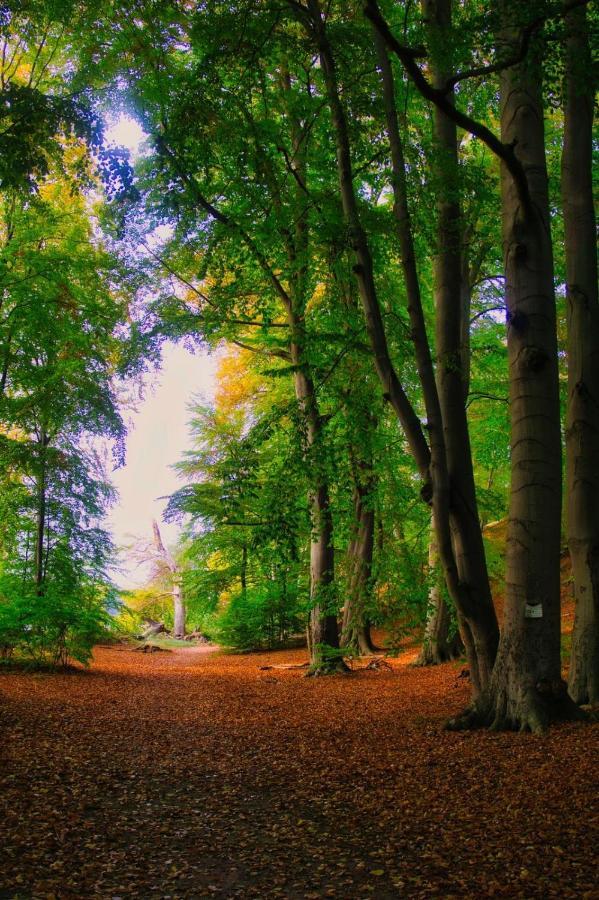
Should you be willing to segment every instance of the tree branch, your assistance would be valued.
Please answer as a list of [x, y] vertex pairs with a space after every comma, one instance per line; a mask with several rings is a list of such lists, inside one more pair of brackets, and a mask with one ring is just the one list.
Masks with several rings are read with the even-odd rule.
[[465, 79], [480, 77], [499, 72], [519, 64], [524, 60], [528, 52], [533, 36], [549, 19], [563, 17], [576, 8], [588, 4], [591, 0], [573, 0], [562, 5], [554, 11], [536, 18], [523, 28], [520, 34], [520, 45], [517, 51], [510, 57], [502, 61], [485, 66], [475, 67], [456, 74], [447, 80], [443, 89], [446, 94], [450, 92], [454, 86]]
[[530, 211], [532, 207], [525, 170], [515, 154], [513, 144], [505, 144], [487, 127], [458, 109], [447, 96], [446, 89], [437, 89], [428, 82], [417, 63], [412, 50], [399, 42], [394, 36], [379, 10], [377, 0], [366, 0], [364, 14], [373, 24], [387, 45], [398, 57], [408, 75], [422, 95], [437, 106], [445, 114], [464, 130], [483, 141], [496, 156], [501, 159], [512, 176], [516, 185], [521, 202], [526, 210]]
[[176, 173], [190, 191], [196, 201], [213, 219], [229, 229], [236, 231], [253, 254], [270, 281], [288, 313], [292, 310], [292, 301], [280, 280], [272, 270], [266, 258], [249, 235], [238, 223], [222, 212], [205, 198], [199, 188], [194, 178], [190, 177], [181, 166], [177, 156], [161, 137], [157, 137], [156, 140], [159, 151], [161, 150], [168, 156], [172, 163]]

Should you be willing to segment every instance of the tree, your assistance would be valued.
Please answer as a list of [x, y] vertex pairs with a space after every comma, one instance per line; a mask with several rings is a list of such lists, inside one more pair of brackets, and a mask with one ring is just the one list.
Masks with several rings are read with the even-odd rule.
[[566, 426], [568, 545], [572, 562], [576, 609], [570, 661], [569, 692], [576, 703], [599, 703], [599, 474], [597, 466], [599, 455], [599, 308], [595, 222], [592, 175], [593, 113], [594, 93], [586, 11], [582, 6], [566, 15], [564, 138], [562, 160], [562, 193], [567, 286], [568, 398]]
[[170, 574], [172, 582], [173, 616], [174, 625], [173, 632], [175, 638], [182, 639], [185, 637], [185, 620], [186, 616], [184, 600], [182, 596], [181, 581], [181, 574], [178, 564], [170, 551], [163, 543], [159, 527], [157, 521], [153, 520], [152, 526], [153, 530], [154, 547], [158, 557], [163, 566], [167, 568]]
[[189, 483], [171, 496], [166, 514], [185, 523], [182, 553], [186, 561], [185, 582], [189, 607], [203, 606], [209, 629], [223, 643], [244, 648], [280, 644], [305, 624], [309, 604], [301, 599], [305, 587], [306, 547], [311, 539], [307, 508], [298, 498], [305, 496], [305, 480], [300, 476], [301, 449], [288, 439], [294, 429], [289, 419], [289, 405], [273, 407], [271, 393], [268, 413], [255, 404], [230, 405], [231, 395], [215, 408], [195, 405], [191, 425], [194, 445], [177, 468]]
[[117, 452], [124, 433], [113, 387], [124, 345], [117, 331], [125, 307], [112, 286], [113, 263], [92, 232], [82, 196], [63, 197], [64, 185], [58, 178], [43, 185], [33, 201], [13, 193], [6, 198], [4, 206], [0, 319], [0, 352], [3, 362], [2, 394], [0, 398], [0, 477], [8, 489], [4, 498], [11, 526], [4, 531], [2, 553], [2, 588], [3, 616], [11, 623], [13, 640], [35, 654], [55, 653], [54, 660], [64, 662], [69, 654], [85, 662], [106, 618], [107, 606], [115, 600], [109, 573], [115, 550], [100, 522], [114, 495], [106, 474], [108, 448], [102, 441], [114, 441]]
[[[459, 571], [458, 561], [476, 560], [484, 575], [484, 556], [477, 515], [472, 528], [472, 505], [465, 504], [461, 514], [456, 499], [460, 497], [458, 484], [452, 493], [441, 403], [437, 389], [409, 238], [403, 187], [403, 166], [392, 104], [392, 86], [386, 81], [387, 123], [390, 139], [394, 146], [394, 188], [403, 244], [403, 261], [409, 297], [408, 306], [417, 366], [427, 414], [430, 446], [425, 437], [420, 421], [398, 377], [390, 352], [378, 296], [372, 256], [367, 235], [362, 223], [353, 182], [351, 149], [346, 114], [340, 99], [334, 52], [328, 36], [320, 5], [316, 0], [310, 0], [307, 7], [291, 2], [318, 48], [335, 137], [340, 191], [345, 219], [356, 261], [354, 268], [364, 309], [366, 325], [377, 370], [386, 397], [395, 411], [405, 432], [424, 484], [423, 493], [432, 502], [439, 554], [449, 591], [455, 601], [465, 634], [471, 634], [467, 646], [475, 695], [487, 685], [493, 665], [497, 640], [497, 626], [487, 581], [474, 582]], [[462, 547], [458, 556], [454, 551], [452, 528]], [[473, 484], [464, 500], [474, 497]], [[459, 296], [457, 322], [461, 323]], [[459, 399], [463, 407], [463, 393]]]

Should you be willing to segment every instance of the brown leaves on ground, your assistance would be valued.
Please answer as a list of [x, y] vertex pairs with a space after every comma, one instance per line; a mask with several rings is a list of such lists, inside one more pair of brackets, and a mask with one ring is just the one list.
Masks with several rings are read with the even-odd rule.
[[[0, 676], [2, 728], [0, 814], [0, 898], [176, 898], [215, 897], [269, 898], [572, 897], [595, 898], [599, 838], [597, 802], [597, 725], [564, 725], [543, 736], [443, 732], [443, 721], [466, 705], [469, 686], [452, 663], [433, 669], [410, 669], [403, 660], [391, 661], [392, 670], [356, 671], [349, 675], [307, 680], [301, 670], [279, 668], [303, 662], [303, 652], [227, 656], [203, 647], [149, 655], [116, 648], [98, 648], [91, 671], [65, 675], [10, 674]], [[265, 675], [260, 666], [277, 666], [276, 678]]]

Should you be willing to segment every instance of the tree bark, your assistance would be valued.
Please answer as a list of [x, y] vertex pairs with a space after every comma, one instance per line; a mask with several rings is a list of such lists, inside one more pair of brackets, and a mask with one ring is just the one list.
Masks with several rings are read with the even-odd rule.
[[305, 422], [304, 446], [311, 485], [308, 497], [311, 526], [310, 553], [310, 606], [308, 645], [310, 654], [312, 674], [323, 674], [344, 669], [343, 659], [335, 651], [339, 650], [339, 634], [335, 601], [335, 584], [333, 530], [333, 523], [329, 492], [322, 454], [322, 429], [320, 416], [317, 409], [314, 385], [303, 364], [300, 346], [295, 340], [291, 342], [291, 357], [295, 368], [294, 377], [296, 397]]
[[372, 577], [374, 546], [375, 516], [374, 504], [375, 478], [371, 462], [361, 460], [355, 463], [354, 520], [355, 533], [349, 549], [349, 579], [347, 595], [344, 606], [341, 639], [342, 647], [364, 656], [370, 655], [375, 652], [371, 637], [367, 611], [368, 602], [372, 592]]
[[568, 403], [566, 429], [568, 542], [572, 565], [576, 608], [569, 671], [569, 693], [576, 703], [599, 704], [599, 301], [598, 294], [595, 217], [593, 204], [592, 161], [594, 87], [585, 7], [567, 14], [564, 130], [562, 165], [562, 192], [567, 282]]
[[247, 545], [243, 543], [240, 573], [240, 579], [241, 595], [244, 602], [247, 595], [247, 557], [248, 559]]
[[157, 551], [164, 563], [171, 573], [172, 581], [173, 615], [174, 622], [173, 631], [174, 637], [178, 639], [184, 639], [185, 635], [186, 611], [181, 588], [181, 574], [178, 566], [174, 558], [162, 540], [158, 523], [154, 519], [153, 524], [154, 543]]
[[458, 629], [454, 629], [451, 634], [451, 617], [449, 608], [438, 580], [439, 576], [434, 526], [431, 522], [431, 534], [429, 544], [429, 573], [434, 580], [429, 592], [428, 603], [428, 612], [422, 647], [419, 656], [413, 664], [418, 667], [432, 666], [456, 659], [463, 655], [465, 651]]
[[[477, 503], [469, 431], [465, 404], [468, 390], [470, 360], [466, 358], [464, 336], [469, 324], [465, 319], [462, 253], [462, 219], [459, 199], [460, 193], [456, 123], [436, 106], [433, 111], [435, 148], [433, 163], [437, 197], [437, 244], [434, 263], [434, 287], [437, 359], [436, 377], [442, 416], [450, 488], [451, 518], [453, 548], [460, 580], [470, 594], [466, 610], [458, 606], [460, 625], [466, 644], [474, 643], [475, 653], [468, 656], [475, 659], [477, 668], [470, 671], [478, 691], [489, 683], [500, 636], [491, 594]], [[431, 51], [431, 70], [434, 86], [440, 88], [452, 72], [441, 60], [447, 58], [446, 46], [450, 38], [452, 0], [423, 0], [422, 5]], [[453, 89], [446, 95], [453, 105]]]
[[[496, 729], [544, 730], [551, 720], [576, 715], [577, 707], [569, 700], [560, 669], [560, 583], [561, 449], [555, 305], [543, 123], [541, 58], [533, 49], [525, 62], [501, 72], [501, 136], [505, 146], [513, 146], [525, 177], [525, 192], [502, 162], [501, 173], [502, 219], [508, 317], [508, 354], [510, 385], [511, 443], [511, 488], [507, 544], [506, 596], [503, 628], [496, 662], [489, 689], [479, 698], [471, 712], [455, 724], [484, 723]], [[518, 41], [513, 2], [505, 0], [500, 5], [503, 21], [502, 44]]]
[[[311, 663], [311, 674], [318, 675], [347, 669], [339, 652], [339, 634], [335, 593], [333, 523], [324, 450], [322, 422], [314, 383], [305, 351], [306, 341], [304, 318], [307, 295], [310, 240], [305, 192], [307, 188], [306, 147], [301, 128], [294, 111], [287, 107], [295, 176], [294, 228], [287, 231], [287, 253], [290, 272], [288, 301], [286, 309], [290, 333], [289, 349], [294, 372], [294, 389], [303, 422], [304, 433], [302, 437], [310, 487], [308, 497], [311, 525], [310, 558], [310, 612], [308, 626], [308, 646]], [[285, 62], [280, 73], [284, 92], [292, 86]]]
[[44, 582], [45, 578], [44, 565], [45, 556], [44, 551], [44, 541], [46, 530], [47, 496], [47, 460], [46, 453], [50, 440], [43, 426], [40, 431], [39, 442], [39, 471], [37, 477], [37, 500], [36, 523], [36, 533], [34, 549], [34, 564], [36, 592], [38, 596], [42, 596], [44, 592]]

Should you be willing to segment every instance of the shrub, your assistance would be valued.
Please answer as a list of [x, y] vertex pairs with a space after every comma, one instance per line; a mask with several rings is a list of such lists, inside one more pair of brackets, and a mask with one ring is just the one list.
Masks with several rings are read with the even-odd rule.
[[85, 665], [89, 663], [93, 647], [104, 635], [111, 626], [111, 618], [107, 606], [115, 600], [107, 590], [100, 591], [94, 584], [78, 584], [75, 590], [65, 590], [63, 585], [49, 585], [41, 597], [31, 588], [23, 587], [17, 578], [6, 577], [0, 578], [0, 647], [5, 658], [14, 654], [37, 665], [65, 666], [71, 661], [77, 661]]
[[246, 593], [238, 593], [233, 595], [216, 618], [213, 632], [216, 640], [225, 646], [240, 649], [269, 648], [283, 645], [292, 635], [302, 631], [305, 627], [305, 614], [297, 596], [290, 596], [289, 592], [283, 598], [278, 584], [249, 588]]

